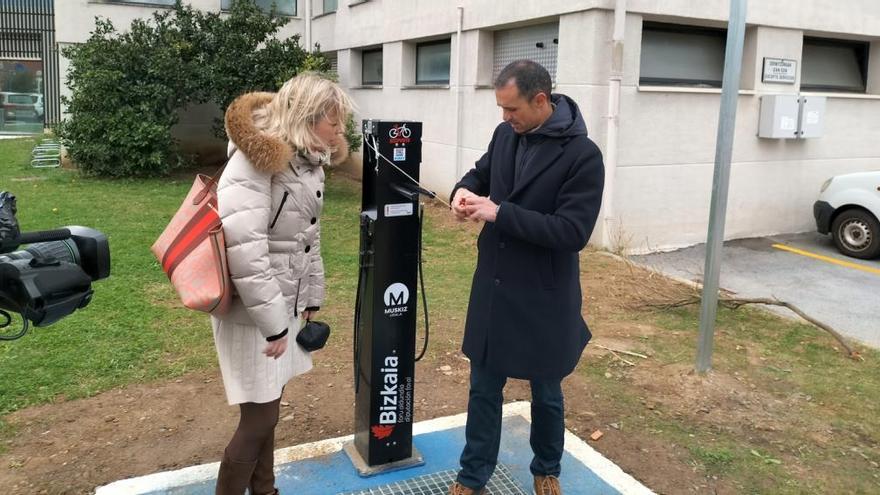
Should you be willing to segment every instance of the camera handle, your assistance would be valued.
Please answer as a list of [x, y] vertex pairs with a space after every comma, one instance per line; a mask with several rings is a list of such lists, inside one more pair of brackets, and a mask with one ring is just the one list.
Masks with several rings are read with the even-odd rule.
[[18, 236], [14, 238], [0, 240], [0, 254], [15, 251], [21, 245], [43, 242], [58, 241], [69, 239], [72, 236], [70, 230], [66, 228], [56, 229], [43, 231], [29, 232], [22, 233]]

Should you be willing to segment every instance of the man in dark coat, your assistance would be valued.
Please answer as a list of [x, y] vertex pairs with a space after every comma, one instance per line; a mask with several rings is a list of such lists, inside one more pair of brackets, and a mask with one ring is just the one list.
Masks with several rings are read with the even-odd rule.
[[453, 189], [452, 211], [459, 220], [485, 221], [478, 240], [478, 263], [474, 274], [462, 351], [471, 359], [471, 377], [465, 447], [461, 457], [461, 470], [449, 493], [456, 495], [482, 494], [497, 462], [501, 431], [502, 391], [508, 377], [530, 380], [532, 396], [530, 441], [534, 455], [531, 465], [536, 495], [561, 494], [558, 478], [563, 451], [564, 413], [561, 380], [573, 371], [591, 335], [583, 319], [578, 252], [588, 243], [599, 213], [604, 182], [604, 167], [600, 150], [587, 136], [586, 124], [575, 102], [565, 95], [551, 93], [551, 79], [546, 69], [534, 62], [521, 59], [504, 68], [495, 82], [496, 99], [505, 121], [497, 126], [486, 153]]

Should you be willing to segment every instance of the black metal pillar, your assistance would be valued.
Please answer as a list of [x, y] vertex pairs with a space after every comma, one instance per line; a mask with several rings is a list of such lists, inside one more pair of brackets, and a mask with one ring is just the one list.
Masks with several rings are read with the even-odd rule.
[[361, 474], [366, 476], [387, 470], [422, 464], [421, 456], [414, 452], [412, 440], [417, 279], [419, 255], [419, 193], [413, 182], [418, 180], [421, 157], [421, 122], [367, 120], [363, 122], [364, 141], [364, 163], [361, 223], [361, 269], [359, 281], [354, 358], [356, 391], [354, 444], [346, 449]]

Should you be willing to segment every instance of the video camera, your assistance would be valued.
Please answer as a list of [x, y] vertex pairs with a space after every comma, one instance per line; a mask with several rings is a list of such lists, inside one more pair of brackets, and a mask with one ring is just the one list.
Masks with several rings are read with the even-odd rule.
[[[78, 226], [70, 226], [56, 230], [20, 233], [16, 215], [16, 201], [13, 195], [5, 191], [0, 193], [0, 330], [12, 324], [11, 313], [19, 313], [24, 321], [22, 330], [14, 335], [0, 334], [0, 340], [15, 340], [27, 332], [29, 321], [38, 327], [47, 326], [88, 305], [93, 293], [91, 282], [109, 277], [110, 271], [110, 255], [108, 239], [104, 234], [94, 229]], [[24, 249], [18, 250], [21, 245], [30, 245]]]

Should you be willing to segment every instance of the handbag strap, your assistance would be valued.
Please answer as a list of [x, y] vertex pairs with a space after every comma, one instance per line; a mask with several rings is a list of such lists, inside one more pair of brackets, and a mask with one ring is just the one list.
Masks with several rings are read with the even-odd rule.
[[212, 188], [216, 187], [218, 181], [229, 162], [238, 150], [236, 147], [226, 160], [213, 175], [209, 177], [205, 180], [205, 184], [203, 188], [193, 199], [193, 205], [197, 205], [203, 201], [209, 193]]

